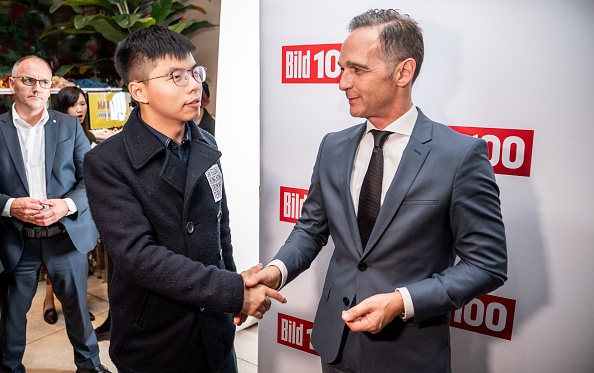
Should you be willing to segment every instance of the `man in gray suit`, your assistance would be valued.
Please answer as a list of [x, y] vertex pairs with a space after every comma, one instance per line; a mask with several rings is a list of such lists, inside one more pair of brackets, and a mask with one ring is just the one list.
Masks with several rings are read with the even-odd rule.
[[12, 110], [0, 116], [0, 255], [5, 272], [0, 283], [5, 292], [2, 320], [3, 333], [0, 340], [0, 372], [25, 372], [22, 360], [26, 343], [26, 316], [37, 288], [39, 267], [43, 264], [51, 278], [55, 294], [62, 304], [68, 336], [74, 349], [74, 360], [78, 372], [109, 372], [100, 363], [98, 345], [89, 316], [86, 302], [88, 267], [86, 255], [96, 245], [98, 234], [90, 213], [82, 174], [83, 156], [91, 147], [76, 117], [45, 109], [50, 93], [52, 70], [45, 60], [34, 56], [25, 56], [15, 63], [10, 80], [10, 88], [15, 100]]
[[[350, 34], [343, 43], [338, 63], [342, 70], [339, 88], [346, 93], [352, 116], [366, 118], [366, 122], [336, 133], [327, 134], [322, 141], [313, 171], [309, 193], [294, 229], [269, 266], [251, 277], [245, 284], [263, 283], [277, 290], [307, 269], [331, 236], [335, 245], [315, 319], [311, 342], [321, 357], [323, 372], [450, 372], [449, 313], [478, 296], [498, 288], [506, 281], [507, 261], [505, 234], [500, 209], [499, 192], [488, 157], [487, 144], [482, 140], [459, 134], [445, 126], [430, 120], [412, 103], [411, 90], [422, 64], [424, 51], [422, 31], [413, 19], [394, 10], [371, 10], [354, 18], [350, 24]], [[367, 179], [373, 180], [380, 189], [375, 193]]]

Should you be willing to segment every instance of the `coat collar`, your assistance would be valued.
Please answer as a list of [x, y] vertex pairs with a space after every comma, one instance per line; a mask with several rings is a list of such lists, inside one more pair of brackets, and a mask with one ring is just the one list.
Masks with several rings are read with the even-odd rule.
[[[192, 120], [190, 127], [192, 134], [192, 141], [187, 170], [183, 170], [183, 166], [177, 157], [170, 153], [159, 140], [140, 120], [138, 116], [138, 108], [135, 108], [130, 114], [129, 118], [122, 131], [123, 140], [127, 153], [132, 165], [136, 170], [140, 170], [156, 158], [165, 156], [165, 160], [161, 169], [160, 176], [163, 180], [182, 193], [191, 191], [197, 181], [222, 155], [212, 138], [207, 138]], [[180, 174], [186, 174], [186, 178], [180, 178]]]

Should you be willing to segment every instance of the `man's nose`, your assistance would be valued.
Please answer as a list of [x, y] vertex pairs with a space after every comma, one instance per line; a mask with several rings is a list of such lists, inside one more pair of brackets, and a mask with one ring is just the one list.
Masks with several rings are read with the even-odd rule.
[[343, 91], [351, 87], [352, 81], [349, 76], [349, 75], [346, 70], [343, 70], [341, 75], [339, 83], [339, 89]]

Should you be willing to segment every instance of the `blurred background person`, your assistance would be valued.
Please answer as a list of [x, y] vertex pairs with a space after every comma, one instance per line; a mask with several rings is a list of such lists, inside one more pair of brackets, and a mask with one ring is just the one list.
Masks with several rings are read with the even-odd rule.
[[83, 127], [84, 132], [92, 147], [94, 147], [97, 143], [96, 137], [94, 135], [90, 130], [90, 122], [88, 114], [88, 102], [85, 94], [80, 87], [71, 86], [62, 88], [58, 93], [52, 97], [52, 109], [69, 114], [78, 118], [79, 122]]
[[210, 103], [210, 93], [208, 84], [206, 82], [202, 82], [202, 90], [201, 105], [199, 113], [195, 120], [199, 127], [207, 131], [213, 136], [215, 136], [215, 120], [213, 116], [206, 110], [206, 106]]

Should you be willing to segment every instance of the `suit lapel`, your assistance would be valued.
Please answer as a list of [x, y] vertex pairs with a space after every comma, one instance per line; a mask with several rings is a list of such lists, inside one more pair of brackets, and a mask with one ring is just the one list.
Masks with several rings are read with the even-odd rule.
[[30, 194], [27, 181], [26, 172], [17, 131], [13, 123], [11, 111], [10, 111], [5, 115], [3, 115], [0, 121], [0, 130], [5, 140], [5, 144], [12, 159], [20, 179], [27, 193]]
[[354, 207], [350, 188], [353, 165], [356, 151], [366, 128], [366, 123], [362, 123], [351, 132], [351, 136], [347, 139], [342, 151], [341, 158], [340, 182], [338, 184], [342, 186], [340, 191], [341, 195], [342, 204], [344, 208], [353, 242], [355, 242], [355, 246], [361, 255], [363, 252], [357, 218]]
[[364, 258], [368, 255], [381, 237], [394, 218], [410, 188], [422, 167], [430, 151], [430, 147], [424, 144], [431, 141], [432, 135], [431, 133], [432, 127], [431, 121], [419, 110], [419, 115], [408, 144], [404, 151], [400, 164], [387, 192], [374, 227], [367, 245], [367, 249], [364, 253]]
[[[56, 153], [58, 133], [58, 127], [57, 122], [55, 118], [55, 114], [48, 110], [49, 115], [49, 119], [45, 124], [44, 133], [45, 131], [45, 162], [46, 184], [46, 189], [49, 184], [51, 175]], [[51, 191], [47, 189], [47, 195], [51, 195]]]

